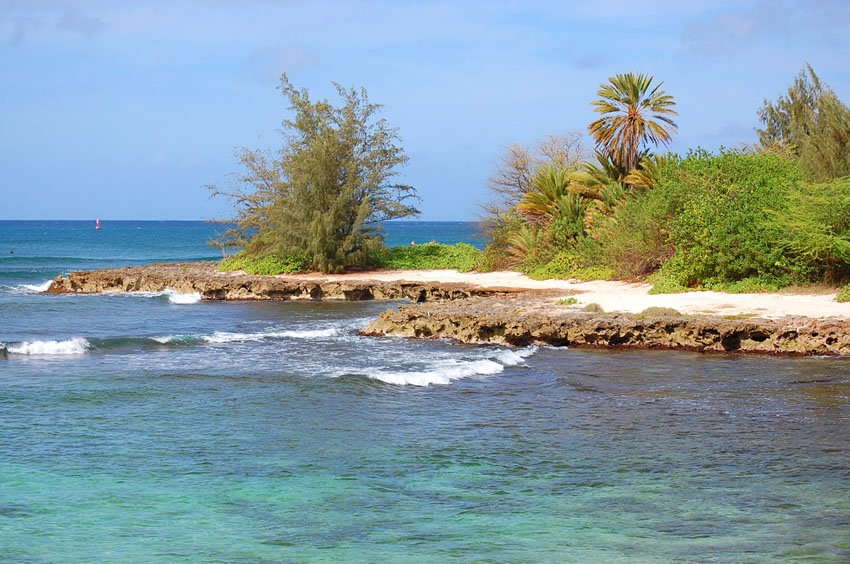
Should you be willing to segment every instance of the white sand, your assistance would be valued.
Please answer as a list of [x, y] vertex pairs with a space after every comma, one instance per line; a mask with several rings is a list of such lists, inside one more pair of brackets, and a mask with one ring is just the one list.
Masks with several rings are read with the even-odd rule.
[[607, 312], [640, 312], [650, 307], [668, 307], [687, 314], [730, 315], [752, 315], [760, 317], [775, 318], [789, 315], [818, 318], [831, 317], [850, 318], [850, 303], [839, 303], [835, 301], [836, 293], [798, 294], [761, 293], [755, 294], [731, 294], [706, 291], [656, 295], [647, 294], [652, 285], [610, 281], [596, 281], [579, 283], [559, 280], [536, 281], [516, 272], [462, 273], [452, 270], [428, 270], [406, 271], [381, 270], [341, 275], [309, 275], [287, 276], [292, 278], [317, 279], [338, 281], [359, 280], [429, 282], [472, 284], [485, 287], [570, 290], [579, 303], [575, 306], [579, 308], [587, 304], [597, 303]]

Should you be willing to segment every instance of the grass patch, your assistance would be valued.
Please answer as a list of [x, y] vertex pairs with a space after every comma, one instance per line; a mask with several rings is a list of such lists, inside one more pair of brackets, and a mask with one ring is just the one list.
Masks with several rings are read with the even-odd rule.
[[219, 262], [217, 269], [224, 272], [242, 270], [249, 274], [262, 275], [291, 274], [307, 271], [307, 263], [306, 259], [295, 257], [281, 257], [274, 255], [270, 255], [263, 257], [256, 257], [248, 255], [241, 251], [240, 252], [226, 258]]
[[679, 317], [683, 315], [679, 311], [673, 308], [655, 306], [647, 308], [638, 314], [638, 318], [644, 319], [650, 317], [675, 316]]
[[748, 319], [758, 317], [758, 314], [750, 312], [745, 312], [743, 313], [726, 315], [722, 315], [723, 319], [732, 320], [737, 320]]
[[843, 288], [839, 292], [836, 297], [836, 301], [844, 303], [846, 302], [850, 302], [850, 283]]
[[403, 270], [453, 269], [462, 272], [469, 272], [474, 270], [484, 254], [481, 250], [467, 243], [459, 243], [451, 245], [432, 242], [410, 246], [399, 246], [382, 250], [372, 257], [372, 265], [376, 267]]
[[577, 299], [573, 297], [568, 297], [570, 298], [556, 300], [555, 304], [558, 305], [565, 306], [574, 305], [578, 303]]

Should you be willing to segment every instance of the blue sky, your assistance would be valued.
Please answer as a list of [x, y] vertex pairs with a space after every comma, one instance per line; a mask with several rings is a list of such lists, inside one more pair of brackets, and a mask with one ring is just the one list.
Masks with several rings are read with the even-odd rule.
[[670, 148], [679, 152], [698, 145], [711, 149], [753, 141], [756, 111], [763, 99], [780, 95], [807, 60], [846, 102], [850, 95], [850, 3], [843, 0], [665, 2], [597, 0], [593, 2], [475, 1], [205, 1], [155, 2], [0, 0], [0, 219], [206, 219], [227, 217], [228, 203], [210, 199], [203, 185], [222, 182], [235, 170], [234, 147], [275, 147], [286, 106], [275, 88], [280, 72], [318, 96], [332, 95], [331, 82], [367, 87], [372, 101], [382, 103], [389, 123], [398, 127], [410, 160], [402, 179], [419, 189], [424, 220], [475, 219], [479, 204], [487, 199], [486, 181], [505, 145], [533, 142], [549, 134], [585, 130], [598, 85], [616, 72], [641, 71], [656, 75], [678, 102], [679, 132]]

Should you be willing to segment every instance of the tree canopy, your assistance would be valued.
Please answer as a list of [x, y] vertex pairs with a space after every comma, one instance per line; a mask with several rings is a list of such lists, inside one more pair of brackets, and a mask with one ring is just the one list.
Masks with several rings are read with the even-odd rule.
[[760, 149], [790, 155], [797, 158], [804, 173], [809, 180], [822, 182], [850, 174], [850, 110], [827, 85], [823, 84], [811, 66], [807, 65], [797, 76], [785, 95], [772, 102], [766, 99], [758, 113], [763, 129], [757, 129]]
[[392, 182], [408, 159], [400, 145], [398, 132], [378, 116], [382, 106], [370, 102], [365, 89], [346, 88], [334, 83], [341, 102], [337, 106], [325, 99], [312, 101], [307, 90], [295, 88], [283, 74], [279, 88], [293, 115], [284, 121], [280, 130], [284, 143], [278, 151], [243, 149], [236, 151], [243, 171], [233, 176], [236, 190], [221, 190], [213, 186], [214, 194], [223, 194], [233, 199], [236, 209], [236, 227], [229, 232], [233, 243], [244, 247], [243, 253], [259, 256], [297, 257], [312, 268], [324, 272], [338, 272], [348, 267], [366, 264], [370, 254], [384, 246], [379, 222], [419, 214], [409, 202], [417, 197], [414, 187]]

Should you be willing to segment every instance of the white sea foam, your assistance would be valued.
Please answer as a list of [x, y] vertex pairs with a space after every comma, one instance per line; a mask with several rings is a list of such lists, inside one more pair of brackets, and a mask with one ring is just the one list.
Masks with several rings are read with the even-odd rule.
[[199, 338], [191, 335], [176, 334], [178, 335], [172, 335], [156, 336], [150, 337], [150, 339], [161, 344], [166, 344], [184, 342], [195, 342], [199, 340]]
[[270, 338], [290, 338], [309, 339], [330, 337], [338, 334], [339, 330], [335, 328], [328, 328], [326, 329], [293, 331], [293, 330], [265, 333]]
[[391, 384], [398, 385], [427, 386], [432, 385], [446, 385], [454, 380], [476, 376], [483, 376], [497, 374], [503, 372], [505, 367], [514, 366], [524, 363], [526, 358], [536, 353], [536, 347], [530, 347], [526, 349], [515, 350], [501, 350], [490, 358], [463, 361], [451, 359], [438, 361], [431, 369], [405, 372], [389, 371], [376, 371], [370, 373], [368, 377]]
[[173, 304], [184, 305], [194, 304], [200, 302], [202, 298], [201, 294], [199, 292], [189, 293], [178, 293], [172, 290], [165, 290], [164, 295], [168, 296], [168, 301]]
[[499, 352], [494, 358], [506, 366], [515, 366], [524, 363], [526, 358], [536, 353], [537, 349], [535, 345], [524, 349], [512, 350], [504, 350]]
[[48, 280], [44, 282], [39, 284], [24, 284], [19, 287], [27, 292], [32, 293], [39, 293], [44, 292], [48, 290], [53, 280]]
[[195, 304], [201, 301], [202, 297], [199, 292], [189, 293], [180, 293], [170, 288], [165, 290], [156, 292], [146, 291], [131, 291], [127, 292], [121, 291], [106, 291], [101, 294], [106, 295], [115, 295], [140, 298], [155, 298], [166, 297], [170, 303], [181, 305]]
[[31, 284], [9, 285], [0, 286], [0, 293], [17, 294], [15, 295], [41, 293], [47, 291], [52, 283], [52, 279], [39, 284]]
[[90, 343], [84, 338], [79, 337], [60, 341], [36, 341], [24, 342], [14, 345], [9, 345], [5, 348], [10, 354], [31, 355], [75, 355], [85, 353], [90, 347]]
[[210, 343], [218, 344], [236, 342], [244, 342], [261, 341], [266, 337], [261, 333], [249, 333], [227, 332], [217, 331], [211, 335], [203, 336], [202, 339]]
[[314, 330], [297, 330], [269, 331], [254, 333], [224, 332], [219, 331], [201, 338], [210, 343], [218, 344], [234, 342], [255, 342], [270, 339], [282, 339], [286, 338], [307, 339], [313, 339], [330, 337], [338, 334], [339, 330], [333, 327], [331, 328]]

